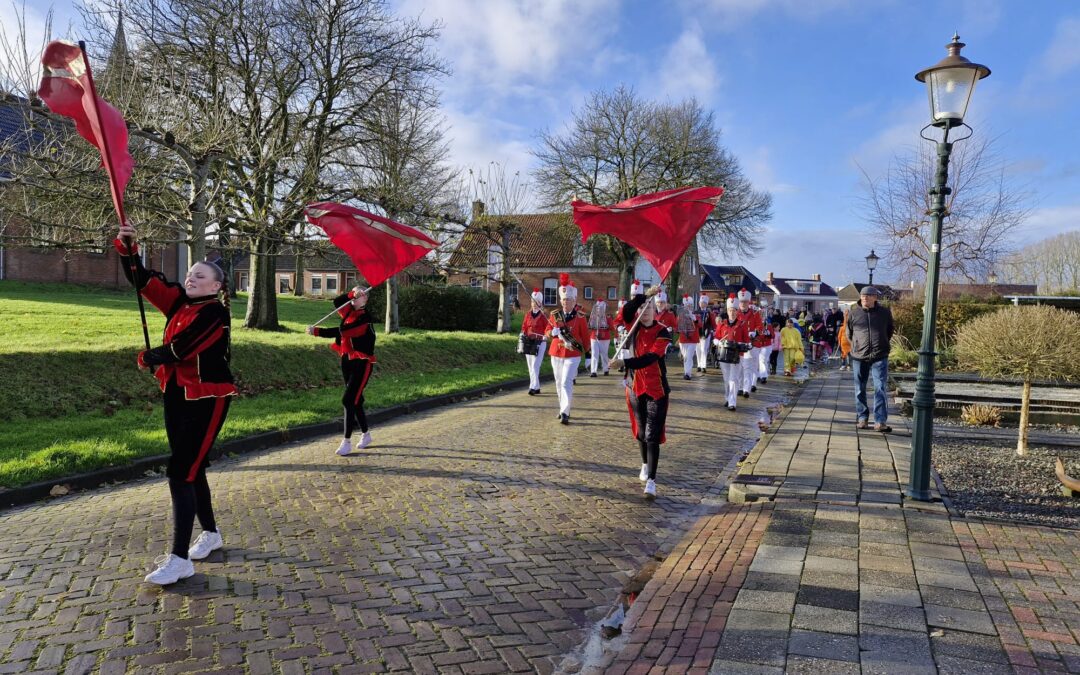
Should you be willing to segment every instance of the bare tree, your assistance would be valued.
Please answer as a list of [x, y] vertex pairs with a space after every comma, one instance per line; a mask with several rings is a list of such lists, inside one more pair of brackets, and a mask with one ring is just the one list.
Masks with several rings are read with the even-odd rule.
[[[947, 215], [942, 226], [941, 273], [944, 278], [964, 278], [973, 281], [983, 278], [991, 267], [1013, 249], [1012, 237], [1032, 210], [1033, 194], [1026, 186], [1018, 183], [995, 148], [993, 137], [981, 135], [954, 146], [949, 167], [949, 185], [951, 192], [946, 201]], [[878, 249], [886, 248], [882, 258], [899, 277], [912, 279], [924, 276], [930, 253], [931, 228], [927, 213], [931, 206], [929, 192], [936, 174], [937, 156], [930, 143], [924, 143], [894, 158], [885, 174], [876, 178], [863, 169], [864, 191], [860, 205], [864, 216], [875, 230]]]
[[1042, 294], [1080, 293], [1080, 229], [1057, 235], [1026, 246], [1004, 260], [1001, 268], [1014, 283], [1036, 283]]
[[[534, 154], [540, 164], [535, 174], [540, 192], [549, 207], [561, 208], [574, 197], [598, 204], [609, 204], [656, 191], [694, 185], [724, 185], [726, 194], [701, 230], [698, 245], [735, 255], [752, 253], [760, 249], [757, 241], [770, 215], [771, 195], [753, 189], [734, 156], [722, 146], [713, 114], [704, 110], [694, 98], [675, 104], [660, 104], [644, 100], [628, 87], [621, 86], [612, 91], [594, 92], [563, 133], [545, 131]], [[632, 247], [606, 235], [600, 239], [620, 264], [620, 285], [623, 295], [628, 293], [637, 253]], [[677, 293], [677, 279], [672, 292]]]

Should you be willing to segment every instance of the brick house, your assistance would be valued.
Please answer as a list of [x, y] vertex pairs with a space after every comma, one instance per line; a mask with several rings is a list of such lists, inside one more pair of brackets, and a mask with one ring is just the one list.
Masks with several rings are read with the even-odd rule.
[[710, 302], [722, 304], [733, 293], [737, 293], [744, 288], [752, 293], [756, 302], [765, 302], [771, 307], [775, 299], [775, 291], [743, 266], [720, 266], [701, 264], [701, 291], [710, 297]]
[[[304, 256], [304, 294], [319, 296], [335, 296], [353, 287], [362, 280], [351, 260], [342, 252], [336, 248]], [[276, 258], [276, 293], [284, 295], [293, 293], [296, 286], [296, 256], [292, 247], [287, 246]], [[429, 282], [442, 279], [430, 262], [421, 259], [400, 273], [399, 284], [405, 286], [421, 282]], [[233, 282], [238, 291], [247, 292], [250, 281], [250, 256], [244, 253], [234, 265]]]
[[[619, 263], [605, 247], [594, 240], [582, 246], [579, 232], [569, 213], [541, 213], [507, 216], [517, 227], [510, 241], [511, 270], [518, 278], [511, 281], [507, 294], [523, 308], [528, 308], [533, 287], [543, 289], [545, 307], [557, 306], [558, 280], [560, 273], [568, 273], [579, 292], [579, 301], [586, 306], [601, 298], [613, 305], [619, 298]], [[448, 260], [448, 284], [479, 288], [498, 293], [499, 251], [488, 238], [476, 231], [467, 231]], [[648, 285], [658, 282], [660, 276], [645, 260], [639, 260], [635, 268], [635, 277]], [[692, 280], [696, 290], [698, 269], [692, 256], [685, 256], [681, 279]], [[477, 202], [473, 205], [473, 218], [483, 215], [483, 203]]]

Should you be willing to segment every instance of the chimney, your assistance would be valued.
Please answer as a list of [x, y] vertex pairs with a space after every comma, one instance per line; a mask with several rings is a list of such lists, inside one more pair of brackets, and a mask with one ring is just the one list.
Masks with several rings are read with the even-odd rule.
[[821, 282], [821, 275], [819, 274], [813, 274], [812, 276], [812, 280], [817, 282]]
[[472, 220], [475, 221], [485, 214], [485, 207], [484, 203], [480, 200], [474, 200], [472, 203]]
[[774, 284], [774, 273], [772, 272], [768, 272], [766, 282], [771, 285]]

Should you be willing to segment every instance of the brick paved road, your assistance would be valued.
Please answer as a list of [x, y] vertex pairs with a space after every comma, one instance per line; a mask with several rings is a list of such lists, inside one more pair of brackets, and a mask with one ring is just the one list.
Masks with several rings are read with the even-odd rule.
[[516, 392], [415, 416], [372, 430], [377, 444], [363, 454], [344, 459], [334, 456], [335, 438], [292, 445], [256, 456], [222, 462], [210, 471], [216, 509], [227, 547], [196, 567], [197, 575], [163, 591], [140, 581], [153, 557], [168, 549], [169, 511], [166, 486], [157, 478], [0, 514], [0, 672], [314, 672], [362, 672], [392, 670], [459, 672], [552, 671], [591, 634], [627, 579], [659, 550], [669, 550], [724, 489], [723, 471], [758, 435], [754, 424], [766, 405], [780, 399], [791, 385], [771, 383], [733, 414], [719, 408], [720, 379], [712, 375], [689, 383], [677, 379], [658, 479], [660, 497], [651, 505], [640, 497], [638, 450], [630, 438], [619, 380], [580, 377], [571, 427], [558, 425], [552, 386], [538, 399]]

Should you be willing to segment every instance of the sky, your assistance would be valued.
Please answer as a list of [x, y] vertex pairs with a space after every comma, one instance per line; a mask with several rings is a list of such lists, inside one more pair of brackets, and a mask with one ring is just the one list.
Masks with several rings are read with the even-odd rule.
[[[866, 194], [862, 172], [881, 177], [894, 157], [921, 143], [918, 132], [930, 119], [925, 88], [913, 75], [940, 60], [955, 30], [967, 45], [962, 54], [993, 71], [976, 89], [966, 120], [978, 135], [992, 136], [1013, 182], [1035, 192], [1034, 210], [1016, 240], [1021, 246], [1080, 226], [1080, 1], [1065, 0], [755, 0], [389, 0], [394, 12], [442, 24], [438, 50], [453, 72], [443, 80], [443, 103], [454, 162], [481, 171], [493, 161], [527, 178], [536, 164], [532, 154], [542, 131], [562, 131], [589, 93], [626, 84], [644, 98], [675, 103], [692, 95], [715, 114], [725, 146], [735, 154], [755, 187], [773, 194], [773, 212], [760, 254], [750, 260], [713, 251], [704, 262], [744, 265], [758, 276], [807, 277], [816, 273], [835, 286], [866, 279], [865, 255], [880, 243], [860, 213], [859, 199]], [[75, 13], [70, 0], [27, 0], [30, 31], [51, 6], [61, 33]], [[884, 259], [874, 277], [880, 282], [892, 280]], [[11, 2], [0, 6], [0, 21], [10, 26]]]

